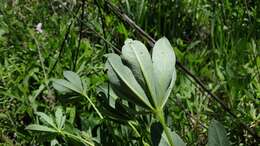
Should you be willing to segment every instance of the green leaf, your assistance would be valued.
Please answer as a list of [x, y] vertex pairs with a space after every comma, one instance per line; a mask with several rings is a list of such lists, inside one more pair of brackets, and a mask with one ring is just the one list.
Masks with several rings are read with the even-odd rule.
[[156, 90], [160, 100], [160, 106], [163, 107], [167, 100], [170, 94], [168, 93], [170, 93], [175, 81], [176, 77], [175, 65], [176, 61], [175, 55], [170, 43], [167, 38], [163, 37], [156, 42], [153, 48], [152, 57], [153, 65], [154, 69], [154, 73], [156, 77], [158, 83], [156, 87]]
[[54, 80], [53, 84], [54, 90], [55, 88], [58, 92], [66, 94], [65, 93], [73, 92], [72, 91], [72, 90], [64, 86], [63, 84], [64, 80], [66, 82], [68, 81], [61, 79], [57, 79], [55, 80]]
[[56, 124], [59, 130], [60, 129], [64, 126], [64, 125], [66, 117], [67, 116], [63, 116], [63, 114], [62, 107], [58, 107], [55, 113], [55, 116]]
[[70, 115], [68, 116], [68, 120], [67, 121], [72, 124], [74, 124], [74, 122], [76, 115], [76, 107], [75, 106], [71, 107], [66, 107], [66, 114]]
[[107, 55], [108, 59], [106, 65], [107, 70], [108, 68], [108, 76], [110, 83], [111, 83], [114, 90], [117, 94], [121, 94], [122, 96], [119, 97], [124, 97], [128, 100], [143, 107], [153, 109], [153, 108], [149, 102], [149, 101], [144, 91], [138, 83], [134, 77], [134, 76], [130, 69], [122, 63], [121, 59], [118, 55], [114, 54], [109, 54]]
[[35, 124], [31, 124], [27, 126], [26, 129], [29, 130], [41, 131], [48, 132], [58, 132], [55, 130], [56, 129], [50, 128], [46, 126]]
[[164, 99], [161, 105], [161, 107], [165, 107], [164, 106], [166, 103], [168, 99], [168, 97], [169, 97], [174, 85], [176, 80], [176, 75], [177, 77], [176, 72], [176, 70], [174, 70], [172, 75], [172, 79], [170, 84], [168, 88], [164, 97]]
[[52, 141], [51, 139], [51, 146], [61, 146], [61, 143], [60, 145], [57, 139], [53, 139]]
[[43, 84], [42, 83], [36, 91], [34, 91], [34, 92], [32, 100], [33, 101], [41, 94], [39, 93], [43, 93], [41, 92], [45, 89], [45, 85]]
[[8, 119], [8, 116], [6, 114], [2, 113], [0, 113], [0, 119]]
[[[186, 145], [176, 132], [172, 131], [171, 130], [171, 135], [173, 140], [174, 146], [186, 146]], [[170, 146], [170, 144], [165, 133], [166, 132], [163, 132], [160, 142], [158, 146]]]
[[219, 122], [213, 119], [211, 122], [208, 132], [208, 146], [230, 146], [229, 140], [228, 140], [226, 132], [224, 126]]
[[135, 78], [144, 90], [146, 94], [150, 100], [150, 103], [152, 103], [152, 105], [157, 105], [158, 101], [157, 102], [158, 99], [156, 93], [155, 87], [153, 66], [150, 54], [144, 44], [143, 45], [140, 41], [134, 40], [134, 41], [129, 39], [125, 41], [125, 44], [122, 49], [122, 58], [126, 63], [126, 64], [131, 70], [132, 71]]
[[174, 145], [177, 146], [186, 146], [186, 145], [182, 139], [181, 138], [176, 132], [172, 131], [172, 136]]
[[198, 45], [201, 41], [199, 40], [196, 41], [191, 43], [187, 48], [187, 50], [189, 50], [193, 48]]
[[71, 71], [64, 71], [64, 74], [63, 72], [65, 79], [66, 77], [66, 80], [62, 79], [60, 79], [54, 80], [53, 85], [53, 87], [57, 90], [62, 93], [67, 93], [72, 91], [76, 92], [80, 94], [83, 93], [83, 87], [82, 82], [79, 76], [75, 73]]
[[75, 73], [71, 71], [64, 71], [63, 75], [64, 75], [65, 78], [76, 88], [80, 91], [82, 92], [83, 90], [82, 83], [80, 77]]
[[81, 93], [81, 90], [78, 88], [74, 86], [74, 85], [67, 81], [62, 79], [57, 79], [59, 80], [55, 80], [53, 84], [53, 87], [57, 90], [63, 92], [67, 92], [72, 90], [73, 91], [79, 93]]
[[55, 123], [54, 123], [53, 119], [44, 113], [40, 112], [36, 112], [36, 115], [40, 116], [41, 120], [42, 120], [50, 125], [50, 126], [55, 127], [56, 127]]

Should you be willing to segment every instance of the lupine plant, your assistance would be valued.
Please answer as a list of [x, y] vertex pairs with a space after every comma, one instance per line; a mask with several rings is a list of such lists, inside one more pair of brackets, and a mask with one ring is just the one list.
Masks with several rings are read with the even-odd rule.
[[[141, 111], [146, 111], [153, 114], [155, 118], [159, 121], [162, 126], [164, 131], [160, 137], [157, 132], [156, 134], [161, 139], [155, 143], [152, 139], [153, 145], [164, 146], [184, 146], [186, 145], [180, 137], [175, 132], [170, 130], [165, 121], [163, 109], [169, 97], [175, 83], [176, 77], [176, 72], [175, 65], [176, 61], [175, 54], [171, 45], [167, 38], [163, 37], [156, 42], [152, 50], [152, 54], [151, 56], [144, 44], [139, 41], [129, 39], [125, 41], [125, 44], [122, 49], [122, 53], [121, 57], [114, 53], [105, 55], [107, 56], [106, 68], [109, 80], [112, 88], [106, 85], [101, 87], [100, 91], [108, 95], [108, 102], [109, 108], [107, 108], [107, 113], [115, 119], [129, 121], [133, 119], [134, 113], [148, 113]], [[208, 133], [208, 146], [230, 146], [228, 138], [227, 138], [225, 129], [217, 120], [212, 120]], [[122, 102], [116, 102], [119, 98], [128, 101], [128, 105]], [[155, 122], [151, 127], [151, 137], [153, 138], [153, 127], [157, 127]], [[127, 123], [136, 131], [131, 122]], [[130, 104], [138, 105], [133, 108]], [[121, 109], [121, 113], [117, 111]]]
[[107, 56], [106, 68], [109, 80], [113, 91], [118, 97], [126, 100], [129, 102], [138, 106], [137, 108], [139, 111], [143, 110], [151, 112], [154, 116], [161, 124], [163, 126], [164, 132], [162, 136], [162, 139], [166, 138], [164, 142], [160, 142], [172, 146], [176, 146], [185, 145], [185, 143], [174, 133], [169, 129], [166, 123], [164, 118], [163, 109], [169, 97], [175, 82], [176, 78], [176, 71], [175, 66], [176, 60], [175, 55], [170, 43], [167, 38], [163, 37], [156, 42], [152, 50], [152, 54], [151, 56], [144, 44], [139, 41], [135, 40], [127, 39], [122, 49], [122, 53], [121, 57], [114, 53], [105, 55]]

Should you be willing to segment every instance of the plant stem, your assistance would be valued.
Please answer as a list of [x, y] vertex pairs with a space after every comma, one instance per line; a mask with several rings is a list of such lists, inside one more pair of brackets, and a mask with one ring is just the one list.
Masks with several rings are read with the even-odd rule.
[[141, 137], [140, 133], [138, 131], [133, 124], [132, 121], [129, 121], [128, 123], [133, 130], [134, 130], [135, 134], [139, 137]]
[[90, 146], [94, 146], [94, 144], [93, 143], [82, 138], [76, 135], [63, 131], [62, 132], [63, 135], [67, 135], [69, 137], [84, 143], [85, 144], [86, 144]]
[[32, 32], [31, 31], [31, 35], [35, 42], [38, 52], [40, 61], [44, 76], [44, 80], [46, 87], [47, 88], [49, 93], [50, 93], [50, 89], [48, 83], [48, 77], [46, 71], [45, 72], [44, 59], [42, 57], [41, 50], [40, 52], [40, 47], [38, 41]]
[[165, 121], [164, 115], [162, 110], [157, 110], [159, 111], [155, 112], [155, 114], [157, 118], [162, 125], [167, 138], [170, 145], [170, 146], [174, 146], [173, 140], [171, 135], [170, 128], [169, 129]]
[[86, 99], [87, 97], [87, 99], [90, 103], [99, 116], [101, 119], [105, 119], [104, 118], [97, 108], [96, 107], [95, 105], [85, 93], [82, 93], [82, 94]]

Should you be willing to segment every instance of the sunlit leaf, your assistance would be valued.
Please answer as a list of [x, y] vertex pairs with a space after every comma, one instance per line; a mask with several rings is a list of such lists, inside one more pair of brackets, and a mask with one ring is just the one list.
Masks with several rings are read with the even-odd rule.
[[153, 105], [158, 103], [158, 99], [156, 94], [155, 87], [153, 66], [150, 54], [144, 44], [139, 41], [135, 40], [134, 41], [129, 39], [125, 41], [125, 44], [122, 49], [122, 58], [126, 63], [126, 64], [131, 70], [132, 71], [135, 78], [144, 90], [149, 99], [152, 104]]
[[176, 61], [175, 55], [170, 43], [167, 38], [163, 37], [156, 42], [153, 48], [152, 57], [153, 65], [154, 69], [154, 73], [158, 82], [156, 88], [157, 86], [157, 94], [159, 97], [160, 101], [159, 105], [164, 106], [164, 105], [167, 100], [169, 96], [169, 89], [171, 92], [171, 88], [173, 87], [176, 77], [175, 65]]

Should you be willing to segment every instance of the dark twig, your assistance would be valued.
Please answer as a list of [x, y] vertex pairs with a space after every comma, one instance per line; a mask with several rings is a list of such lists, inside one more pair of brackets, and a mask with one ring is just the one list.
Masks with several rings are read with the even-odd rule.
[[[220, 98], [215, 95], [208, 89], [206, 87], [200, 80], [199, 78], [198, 78], [190, 71], [183, 65], [177, 60], [176, 63], [179, 68], [185, 73], [193, 79], [206, 93], [220, 104], [222, 108], [226, 111], [241, 124], [243, 128], [247, 130], [251, 135], [253, 135], [256, 140], [258, 140], [260, 139], [256, 132], [252, 129], [250, 128], [237, 117], [231, 110]], [[155, 40], [148, 34], [143, 30], [131, 19], [123, 12], [117, 7], [110, 2], [106, 0], [105, 0], [106, 4], [110, 10], [114, 13], [122, 20], [138, 32], [138, 35], [140, 35], [145, 39], [147, 40], [150, 46], [153, 46], [155, 42]]]
[[[114, 45], [104, 38], [105, 37], [94, 29], [90, 27], [93, 26], [92, 27], [96, 26], [92, 23], [88, 21], [89, 22], [86, 22], [82, 20], [79, 18], [78, 17], [76, 14], [70, 13], [69, 14], [73, 17], [87, 26], [92, 32], [96, 34], [96, 36], [103, 40], [106, 44], [110, 45], [110, 48], [111, 46], [116, 53], [121, 53], [120, 49], [116, 48], [115, 45]], [[70, 10], [66, 7], [63, 7], [68, 10]], [[91, 26], [89, 26], [90, 24]]]
[[[82, 38], [83, 24], [84, 24], [83, 21], [78, 21], [80, 22], [79, 37], [78, 41], [78, 45], [75, 51], [75, 57], [73, 57], [73, 69], [75, 72], [78, 56], [79, 52]], [[82, 0], [81, 9], [81, 13], [80, 20], [83, 20], [84, 19], [84, 15], [85, 11], [84, 10], [85, 4], [85, 0]]]
[[[107, 37], [105, 27], [106, 26], [105, 22], [105, 18], [103, 14], [102, 9], [98, 1], [96, 0], [94, 0], [94, 3], [97, 5], [98, 9], [101, 19], [101, 23], [103, 36], [106, 40], [106, 35]], [[107, 43], [105, 43], [106, 53], [110, 53], [109, 52], [108, 48]]]
[[[72, 27], [73, 21], [76, 17], [78, 15], [75, 15], [74, 18], [73, 17], [67, 29], [63, 40], [61, 44], [61, 46], [59, 50], [59, 54], [53, 66], [49, 72], [48, 74], [50, 74], [55, 68], [58, 62], [61, 57], [61, 56], [64, 51], [66, 42], [69, 36], [71, 25]], [[79, 7], [76, 12], [76, 14], [79, 12], [80, 8], [81, 7]]]

